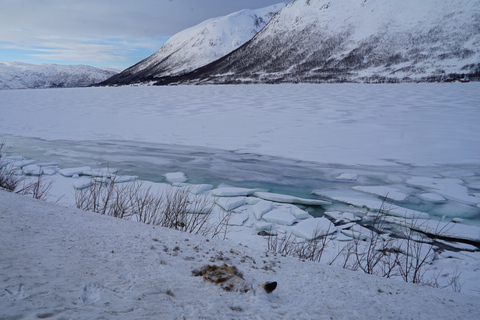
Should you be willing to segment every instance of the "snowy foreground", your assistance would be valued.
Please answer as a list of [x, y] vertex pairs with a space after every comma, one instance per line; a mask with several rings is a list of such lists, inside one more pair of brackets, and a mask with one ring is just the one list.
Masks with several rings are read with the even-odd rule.
[[[128, 319], [478, 319], [480, 306], [476, 297], [380, 278], [317, 263], [303, 262], [293, 258], [270, 255], [245, 245], [215, 240], [162, 228], [58, 206], [26, 197], [0, 191], [0, 229], [1, 235], [0, 276], [2, 280], [0, 296], [0, 319], [107, 319], [111, 318]], [[192, 271], [206, 264], [224, 264], [235, 265], [243, 274], [251, 289], [246, 293], [226, 292], [218, 286], [192, 275]], [[259, 286], [266, 281], [278, 281], [278, 288], [269, 295]]]

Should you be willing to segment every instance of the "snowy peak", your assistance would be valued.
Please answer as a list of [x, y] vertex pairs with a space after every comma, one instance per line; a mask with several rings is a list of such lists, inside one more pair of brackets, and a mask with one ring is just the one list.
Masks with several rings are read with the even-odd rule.
[[5, 89], [47, 88], [68, 87], [85, 87], [103, 81], [118, 72], [111, 70], [106, 70], [84, 65], [65, 65], [43, 64], [38, 65], [15, 62], [0, 62], [0, 90]]
[[174, 35], [164, 44], [162, 48], [151, 56], [108, 80], [104, 84], [125, 84], [148, 81], [159, 77], [179, 75], [192, 71], [224, 56], [238, 48], [251, 39], [267, 24], [274, 15], [287, 4], [281, 3], [264, 8], [255, 10], [243, 10], [224, 16], [207, 20], [195, 26], [182, 31]]
[[455, 2], [444, 0], [386, 0], [296, 0], [287, 5], [251, 41], [222, 59], [183, 78], [165, 79], [164, 83], [178, 82], [227, 83], [258, 82], [328, 82], [357, 81], [361, 82], [392, 81], [437, 81], [453, 76], [467, 76], [480, 78], [480, 1], [474, 0]]

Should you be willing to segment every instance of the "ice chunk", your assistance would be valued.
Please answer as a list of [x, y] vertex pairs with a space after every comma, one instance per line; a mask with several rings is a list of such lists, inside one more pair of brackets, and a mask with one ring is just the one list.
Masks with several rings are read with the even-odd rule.
[[468, 186], [473, 189], [478, 190], [480, 190], [480, 182], [471, 182], [473, 183], [469, 183]]
[[115, 183], [124, 183], [134, 181], [139, 178], [137, 177], [139, 176], [122, 175], [115, 177]]
[[359, 175], [354, 173], [343, 173], [338, 176], [334, 178], [337, 180], [352, 181], [356, 181], [358, 179]]
[[259, 190], [255, 189], [241, 188], [232, 187], [222, 187], [224, 188], [220, 188], [212, 190], [212, 195], [222, 197], [247, 196], [252, 195], [257, 191]]
[[94, 181], [89, 177], [80, 177], [73, 180], [73, 185], [75, 189], [84, 189], [90, 187], [93, 183]]
[[345, 229], [341, 230], [341, 233], [345, 235], [354, 239], [364, 240], [368, 240], [369, 239], [372, 232], [372, 231], [359, 225], [354, 225], [349, 229]]
[[385, 202], [377, 198], [370, 197], [361, 193], [350, 190], [342, 189], [338, 190], [335, 189], [331, 190], [315, 190], [314, 193], [323, 195], [344, 203], [359, 207], [365, 207], [372, 211], [381, 211], [389, 215], [401, 217], [423, 219], [428, 219], [429, 215], [426, 213], [405, 208], [393, 205]]
[[179, 171], [179, 172], [166, 173], [165, 175], [164, 175], [167, 181], [171, 183], [176, 183], [181, 182], [179, 183], [185, 182], [188, 180], [185, 174], [184, 173]]
[[330, 202], [321, 200], [313, 199], [308, 199], [292, 196], [280, 194], [265, 192], [255, 192], [253, 196], [266, 200], [283, 203], [301, 204], [308, 205], [324, 205], [331, 204]]
[[76, 168], [68, 168], [62, 169], [58, 172], [62, 175], [66, 177], [71, 177], [75, 175], [80, 175], [82, 172], [91, 170], [91, 168], [89, 167], [78, 167]]
[[387, 220], [390, 222], [405, 226], [412, 229], [436, 236], [441, 236], [446, 238], [457, 239], [472, 241], [476, 242], [480, 242], [480, 227], [476, 226], [468, 225], [457, 223], [448, 222], [431, 220], [422, 220], [421, 222], [417, 220], [401, 219], [392, 217]]
[[249, 214], [247, 213], [243, 213], [241, 214], [236, 214], [231, 217], [228, 221], [228, 225], [237, 226], [243, 226], [245, 222], [249, 219]]
[[34, 160], [22, 160], [18, 161], [14, 161], [9, 163], [13, 163], [13, 167], [16, 168], [22, 168], [26, 166], [33, 165], [31, 164], [36, 164], [36, 161]]
[[426, 201], [433, 203], [441, 203], [446, 202], [446, 200], [443, 196], [433, 193], [421, 193], [423, 194], [419, 194], [418, 197]]
[[244, 197], [220, 197], [215, 200], [216, 204], [218, 205], [225, 210], [228, 211], [232, 210], [241, 206], [245, 204], [246, 202], [246, 198]]
[[268, 212], [273, 209], [273, 203], [269, 201], [261, 200], [258, 203], [253, 206], [253, 212], [257, 220], [260, 220], [264, 214]]
[[399, 201], [403, 201], [408, 196], [394, 188], [387, 186], [356, 186], [351, 189], [353, 189], [359, 191], [377, 195], [381, 197], [385, 197], [392, 200]]
[[292, 228], [292, 232], [295, 236], [303, 238], [307, 240], [312, 240], [319, 237], [334, 233], [336, 230], [334, 225], [327, 218], [322, 217], [320, 218], [312, 218], [300, 221], [299, 223]]
[[25, 166], [22, 168], [23, 174], [28, 175], [33, 175], [37, 176], [42, 174], [43, 171], [41, 167], [35, 164], [33, 164]]
[[412, 177], [406, 181], [409, 184], [413, 185], [427, 188], [432, 190], [448, 199], [454, 200], [468, 204], [475, 205], [478, 203], [478, 199], [469, 195], [468, 192], [468, 188], [463, 185], [463, 181], [459, 179], [443, 178], [438, 178], [420, 177]]
[[312, 217], [307, 211], [303, 210], [298, 207], [294, 205], [289, 205], [290, 211], [298, 220], [302, 220], [310, 218], [312, 218]]
[[42, 173], [45, 175], [54, 175], [56, 174], [58, 169], [55, 167], [42, 167]]
[[118, 171], [118, 169], [108, 168], [100, 168], [98, 169], [93, 169], [87, 170], [82, 172], [82, 175], [84, 175], [96, 177], [107, 177], [109, 178], [116, 174]]
[[297, 220], [290, 212], [285, 210], [279, 209], [273, 209], [263, 215], [263, 219], [268, 222], [284, 225], [293, 225]]
[[274, 228], [274, 224], [266, 222], [267, 221], [256, 221], [254, 224], [256, 229], [260, 231], [265, 230], [272, 230]]
[[458, 250], [475, 251], [479, 249], [475, 246], [469, 244], [458, 242], [442, 240], [443, 239], [436, 239], [436, 241], [443, 244], [454, 248]]
[[213, 185], [207, 184], [198, 184], [178, 183], [173, 183], [174, 186], [180, 187], [184, 190], [195, 195], [197, 195], [210, 190], [213, 188]]

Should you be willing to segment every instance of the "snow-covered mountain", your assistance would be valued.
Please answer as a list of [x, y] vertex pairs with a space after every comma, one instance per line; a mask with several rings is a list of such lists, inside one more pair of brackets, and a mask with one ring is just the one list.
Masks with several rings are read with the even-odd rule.
[[117, 73], [116, 71], [96, 68], [91, 66], [81, 65], [66, 65], [44, 64], [39, 65], [16, 62], [0, 62], [0, 90], [5, 89], [47, 88], [66, 87], [82, 87], [91, 85], [102, 81]]
[[480, 79], [480, 0], [451, 1], [447, 0], [335, 0], [294, 0], [273, 17], [269, 24], [245, 45], [223, 58], [188, 75], [165, 79], [158, 84], [181, 83], [323, 82], [357, 81], [362, 82], [435, 81], [450, 78], [468, 77], [472, 79]]
[[207, 20], [195, 26], [182, 31], [174, 35], [163, 45], [161, 49], [149, 57], [107, 80], [104, 84], [126, 84], [149, 81], [155, 78], [182, 74], [192, 71], [222, 57], [236, 49], [248, 41], [262, 29], [278, 11], [285, 7], [286, 3], [280, 3], [265, 8], [254, 10], [243, 10], [224, 16]]

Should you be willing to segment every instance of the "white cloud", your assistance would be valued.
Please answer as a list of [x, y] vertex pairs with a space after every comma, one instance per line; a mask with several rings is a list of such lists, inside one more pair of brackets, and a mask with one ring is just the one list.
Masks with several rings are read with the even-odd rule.
[[[206, 19], [227, 14], [245, 8], [257, 8], [280, 2], [274, 0], [137, 0], [0, 0], [0, 49], [29, 51], [29, 56], [50, 61], [77, 61], [81, 62], [102, 61], [131, 61], [132, 65], [159, 49], [170, 36], [182, 30], [197, 24]], [[0, 62], [3, 55], [0, 51]]]

